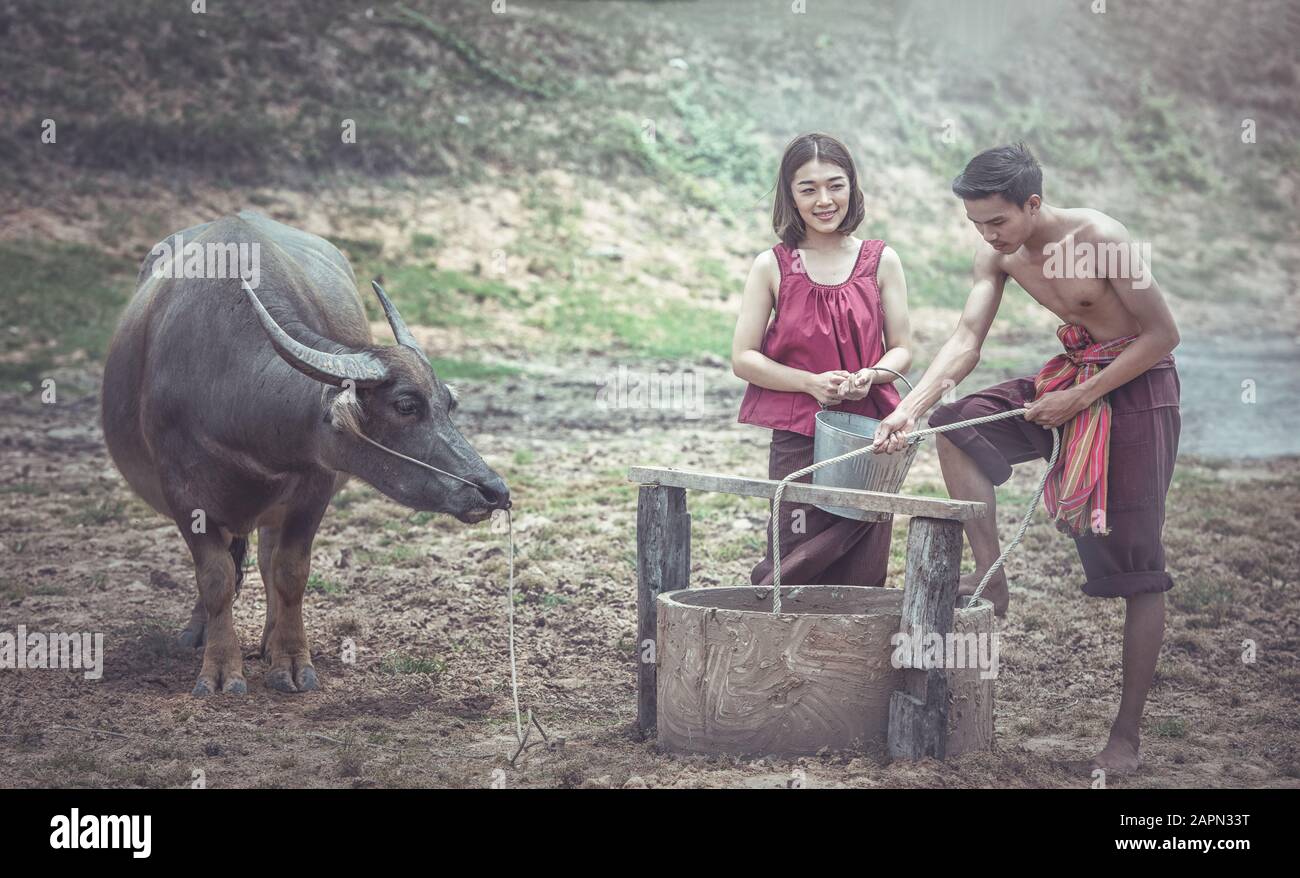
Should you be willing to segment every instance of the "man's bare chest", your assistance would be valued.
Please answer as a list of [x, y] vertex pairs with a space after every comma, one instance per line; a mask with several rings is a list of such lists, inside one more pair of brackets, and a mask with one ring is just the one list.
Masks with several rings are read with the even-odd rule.
[[1111, 315], [1117, 310], [1124, 310], [1107, 278], [1079, 278], [1049, 277], [1038, 265], [1017, 265], [1009, 272], [1010, 276], [1033, 298], [1066, 322], [1085, 324], [1100, 317], [1104, 318]]

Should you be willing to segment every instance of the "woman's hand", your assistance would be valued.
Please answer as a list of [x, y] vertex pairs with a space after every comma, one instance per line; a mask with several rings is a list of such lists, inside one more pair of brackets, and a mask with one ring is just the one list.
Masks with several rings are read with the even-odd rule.
[[839, 389], [852, 374], [844, 370], [833, 370], [828, 372], [818, 373], [808, 373], [806, 392], [810, 394], [823, 406], [837, 405], [845, 399], [839, 395]]
[[838, 392], [842, 400], [860, 400], [867, 396], [876, 380], [878, 373], [872, 368], [864, 368], [853, 374], [840, 385]]
[[907, 444], [903, 435], [910, 432], [916, 427], [916, 419], [900, 406], [891, 414], [882, 420], [875, 434], [871, 448], [874, 453], [894, 453], [905, 450]]

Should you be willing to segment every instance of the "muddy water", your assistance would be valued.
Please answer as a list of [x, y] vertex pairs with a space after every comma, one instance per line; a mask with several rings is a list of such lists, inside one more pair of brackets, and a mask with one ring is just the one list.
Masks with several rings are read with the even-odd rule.
[[1180, 453], [1223, 458], [1256, 458], [1300, 453], [1300, 341], [1291, 336], [1275, 335], [1236, 339], [1183, 332], [1183, 340], [1174, 354], [1181, 380], [1182, 422]]

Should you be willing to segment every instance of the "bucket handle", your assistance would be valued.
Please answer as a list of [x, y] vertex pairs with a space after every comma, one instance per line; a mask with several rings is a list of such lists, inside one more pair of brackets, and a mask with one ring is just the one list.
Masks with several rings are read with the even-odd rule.
[[903, 381], [907, 385], [909, 393], [913, 391], [914, 388], [910, 381], [901, 373], [887, 367], [876, 366], [871, 368], [875, 369], [893, 374]]
[[[907, 385], [909, 394], [914, 388], [910, 381], [901, 373], [887, 367], [876, 366], [874, 367], [869, 367], [876, 370], [888, 372], [895, 375]], [[821, 408], [824, 410], [828, 408], [826, 404], [821, 404]]]

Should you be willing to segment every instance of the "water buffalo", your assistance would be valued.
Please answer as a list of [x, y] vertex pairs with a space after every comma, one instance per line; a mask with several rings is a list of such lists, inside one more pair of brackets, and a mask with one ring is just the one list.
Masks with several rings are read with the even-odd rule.
[[[375, 346], [347, 258], [325, 240], [254, 213], [243, 212], [177, 233], [155, 247], [141, 268], [137, 288], [110, 342], [102, 390], [102, 424], [110, 455], [132, 489], [177, 525], [192, 554], [200, 596], [180, 642], [205, 650], [193, 695], [247, 692], [240, 647], [232, 617], [248, 535], [257, 528], [258, 563], [266, 591], [267, 609], [261, 652], [270, 665], [268, 685], [284, 693], [319, 688], [304, 629], [302, 606], [315, 534], [333, 494], [354, 474], [405, 507], [450, 513], [465, 523], [477, 522], [510, 505], [508, 489], [452, 424], [457, 397], [439, 378], [379, 284], [373, 285], [398, 344]], [[192, 247], [234, 251], [241, 244], [256, 256], [257, 291], [238, 276], [176, 277], [212, 273], [213, 260], [194, 259], [193, 270], [171, 271], [162, 254]]]

